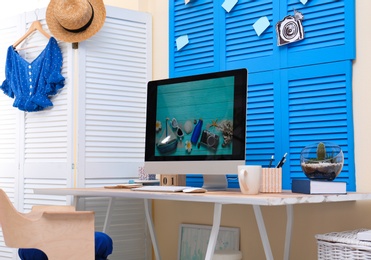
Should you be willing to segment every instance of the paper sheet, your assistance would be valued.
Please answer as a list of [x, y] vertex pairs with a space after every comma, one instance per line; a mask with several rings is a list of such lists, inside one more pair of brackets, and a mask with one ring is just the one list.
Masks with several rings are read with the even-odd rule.
[[267, 17], [260, 17], [253, 25], [253, 27], [258, 36], [259, 36], [269, 27], [270, 23]]
[[222, 5], [223, 8], [228, 12], [230, 12], [235, 5], [237, 4], [238, 0], [225, 0]]
[[189, 42], [188, 35], [185, 35], [178, 37], [176, 40], [177, 49], [178, 51], [188, 44]]

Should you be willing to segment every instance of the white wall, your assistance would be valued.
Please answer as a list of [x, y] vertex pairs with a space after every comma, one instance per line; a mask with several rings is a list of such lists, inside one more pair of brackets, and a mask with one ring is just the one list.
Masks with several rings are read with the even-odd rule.
[[35, 15], [37, 15], [37, 9], [40, 9], [46, 7], [49, 1], [47, 0], [14, 0], [12, 1], [4, 1], [4, 7], [0, 8], [0, 17], [4, 18], [9, 17], [25, 12], [31, 11], [35, 11]]

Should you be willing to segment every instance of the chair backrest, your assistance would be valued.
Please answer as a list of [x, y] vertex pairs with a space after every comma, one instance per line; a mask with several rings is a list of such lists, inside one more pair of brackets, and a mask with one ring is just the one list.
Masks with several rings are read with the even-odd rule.
[[48, 206], [36, 207], [29, 213], [25, 214], [18, 212], [4, 191], [0, 188], [0, 222], [3, 233], [5, 244], [10, 247], [17, 248], [37, 248], [45, 252], [50, 260], [83, 260], [94, 260], [94, 212], [90, 211], [76, 211], [70, 206]]
[[5, 192], [1, 189], [0, 190], [0, 224], [2, 229], [5, 242], [6, 246], [11, 246], [11, 244], [15, 244], [10, 240], [13, 236], [14, 231], [12, 227], [18, 224], [23, 222], [24, 219], [22, 215], [16, 209]]

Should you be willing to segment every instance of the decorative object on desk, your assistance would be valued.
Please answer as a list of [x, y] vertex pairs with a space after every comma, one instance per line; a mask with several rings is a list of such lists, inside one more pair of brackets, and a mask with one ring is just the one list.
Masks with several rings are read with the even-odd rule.
[[243, 194], [250, 194], [250, 195], [259, 193], [259, 191], [261, 183], [262, 167], [257, 165], [239, 165], [238, 168], [238, 177], [240, 189]]
[[138, 167], [138, 174], [139, 180], [154, 180], [156, 179], [156, 175], [154, 174], [146, 174], [145, 172], [145, 168], [143, 166], [139, 166], [141, 167]]
[[261, 181], [260, 192], [265, 193], [278, 193], [282, 192], [282, 168], [262, 168], [262, 177]]
[[313, 194], [345, 194], [347, 193], [346, 188], [346, 182], [340, 182], [328, 181], [324, 180], [320, 181], [304, 179], [293, 179], [292, 182], [292, 192], [296, 193]]
[[160, 185], [165, 186], [185, 186], [186, 184], [186, 175], [160, 175]]
[[339, 174], [343, 167], [344, 161], [344, 157], [341, 147], [333, 143], [329, 142], [319, 142], [307, 146], [301, 151], [300, 158], [301, 167], [306, 176], [310, 179], [317, 180], [326, 180], [331, 181], [335, 179]]
[[147, 175], [145, 173], [144, 168], [145, 167], [142, 166], [138, 167], [138, 175], [140, 180], [144, 180], [147, 179]]
[[[204, 260], [206, 255], [207, 247], [210, 236], [211, 230], [211, 226], [206, 225], [186, 224], [181, 224], [179, 231], [179, 237], [178, 260], [187, 260], [191, 259], [196, 260]], [[219, 233], [217, 239], [215, 249], [216, 251], [221, 250], [230, 250], [239, 251], [239, 240], [240, 234], [239, 228], [229, 227], [220, 227]]]

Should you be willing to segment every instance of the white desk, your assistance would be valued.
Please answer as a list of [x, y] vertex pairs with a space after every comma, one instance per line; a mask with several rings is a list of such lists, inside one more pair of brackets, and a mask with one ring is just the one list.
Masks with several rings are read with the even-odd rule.
[[213, 255], [220, 226], [222, 207], [223, 204], [239, 204], [252, 205], [258, 226], [266, 257], [269, 260], [273, 260], [273, 257], [260, 206], [286, 206], [287, 215], [286, 232], [286, 236], [284, 252], [284, 259], [288, 260], [290, 251], [291, 235], [293, 219], [293, 204], [337, 202], [367, 200], [371, 200], [371, 193], [349, 193], [346, 195], [310, 195], [293, 193], [289, 192], [253, 195], [243, 195], [239, 192], [235, 191], [210, 191], [206, 193], [185, 193], [179, 192], [175, 193], [149, 192], [132, 191], [127, 189], [84, 188], [65, 188], [55, 189], [51, 188], [49, 189], [34, 189], [34, 193], [49, 195], [70, 195], [74, 196], [75, 206], [79, 198], [88, 197], [109, 197], [111, 202], [106, 218], [106, 224], [109, 217], [113, 200], [118, 197], [123, 198], [127, 198], [144, 199], [146, 218], [155, 254], [157, 260], [161, 259], [158, 247], [154, 228], [150, 211], [150, 199], [181, 201], [214, 203], [214, 210], [213, 223], [206, 255], [204, 260], [211, 260]]

